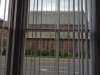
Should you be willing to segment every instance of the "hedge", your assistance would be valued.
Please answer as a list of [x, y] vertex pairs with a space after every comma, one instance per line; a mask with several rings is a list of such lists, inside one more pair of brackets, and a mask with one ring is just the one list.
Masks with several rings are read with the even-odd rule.
[[[29, 50], [25, 50], [25, 55], [30, 56], [52, 56], [52, 57], [56, 56], [56, 50], [52, 48], [53, 49], [47, 50], [48, 49], [35, 50], [36, 51]], [[68, 50], [67, 49], [63, 49], [59, 52], [59, 56], [62, 57], [69, 57], [67, 56], [72, 57], [73, 57], [73, 54], [72, 53], [68, 54]], [[6, 55], [6, 48], [5, 48], [0, 49], [2, 50], [2, 55]], [[90, 52], [88, 50], [88, 57], [90, 57]], [[83, 57], [85, 57], [85, 50], [83, 53]], [[76, 53], [75, 56], [78, 57], [78, 53]], [[80, 52], [80, 56], [81, 58], [81, 54]]]
[[[56, 56], [56, 52], [55, 49], [51, 48], [53, 49], [49, 50], [43, 49], [34, 51], [30, 50], [25, 50], [25, 55], [29, 55], [30, 57], [30, 55], [37, 56], [54, 56], [52, 57]], [[67, 56], [72, 57], [73, 57], [73, 54], [72, 53], [68, 53], [68, 50], [66, 49], [64, 49], [60, 51], [59, 54], [60, 57], [69, 57]], [[76, 52], [75, 57], [78, 57], [78, 53], [77, 54]], [[85, 51], [83, 54], [85, 58]], [[90, 57], [90, 53], [88, 52], [89, 57]], [[81, 58], [81, 54], [80, 52], [80, 56]]]
[[6, 55], [6, 48], [3, 48], [2, 51], [2, 55]]

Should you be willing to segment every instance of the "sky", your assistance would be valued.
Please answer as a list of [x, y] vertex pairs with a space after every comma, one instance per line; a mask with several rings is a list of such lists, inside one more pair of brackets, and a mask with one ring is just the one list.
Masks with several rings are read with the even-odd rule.
[[[45, 11], [52, 11], [50, 10], [55, 11], [56, 9], [56, 1], [58, 0], [43, 0], [43, 1], [43, 8], [42, 6], [43, 9], [42, 10]], [[5, 3], [6, 5], [6, 10], [5, 13], [6, 11], [5, 20], [7, 20], [8, 12], [9, 0], [1, 0], [0, 9], [0, 18], [3, 19], [4, 19], [4, 15]], [[68, 0], [60, 0], [60, 10], [63, 11], [68, 11]], [[30, 0], [30, 11], [33, 11], [34, 1], [34, 0]], [[42, 0], [39, 0], [38, 1], [38, 11], [42, 11], [41, 10], [41, 4], [42, 2], [41, 3]], [[70, 11], [73, 11], [73, 0], [70, 0]], [[75, 0], [75, 11], [79, 10], [78, 9], [78, 0]], [[35, 0], [35, 10], [37, 9], [37, 0]], [[85, 0], [83, 2], [83, 10], [85, 8], [84, 5], [85, 1], [84, 3]], [[6, 3], [6, 1], [7, 1], [7, 2]], [[51, 5], [52, 5], [52, 6], [51, 7]], [[80, 8], [81, 8], [81, 7], [80, 6]]]

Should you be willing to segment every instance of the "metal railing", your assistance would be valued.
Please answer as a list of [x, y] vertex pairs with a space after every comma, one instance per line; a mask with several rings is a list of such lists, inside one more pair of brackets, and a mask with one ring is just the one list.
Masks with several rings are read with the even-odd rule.
[[[97, 0], [68, 0], [0, 0], [0, 18], [1, 16], [0, 23], [0, 75], [99, 75], [99, 64], [99, 55], [95, 55], [100, 53], [99, 52], [99, 45], [98, 47], [99, 41], [99, 28], [97, 28], [99, 24], [98, 20], [96, 22], [95, 18], [99, 19], [99, 10], [96, 10], [95, 3]], [[98, 6], [97, 9], [99, 9]]]

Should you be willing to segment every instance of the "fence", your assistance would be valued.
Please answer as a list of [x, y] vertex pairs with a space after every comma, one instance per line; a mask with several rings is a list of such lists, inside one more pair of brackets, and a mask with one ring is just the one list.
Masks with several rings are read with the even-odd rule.
[[96, 22], [95, 20], [95, 16], [98, 17], [95, 13], [96, 9], [94, 8], [95, 6], [95, 1], [93, 0], [87, 1], [89, 0], [1, 0], [0, 3], [0, 55], [0, 75], [52, 75], [99, 75], [97, 64], [97, 63], [99, 59], [97, 54], [99, 53], [98, 48], [99, 48], [98, 43], [96, 47], [96, 45], [97, 40], [99, 40], [95, 32], [99, 33], [98, 30], [100, 29], [96, 28], [100, 26], [95, 27], [96, 23], [98, 23], [98, 19]]

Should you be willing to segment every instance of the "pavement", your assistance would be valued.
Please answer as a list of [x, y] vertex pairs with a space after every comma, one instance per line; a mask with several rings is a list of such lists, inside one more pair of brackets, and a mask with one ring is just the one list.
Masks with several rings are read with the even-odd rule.
[[[36, 57], [35, 61], [33, 57], [31, 61], [31, 58], [29, 57], [26, 59], [25, 57], [23, 71], [23, 75], [57, 75], [57, 68], [56, 70], [57, 66], [56, 67], [57, 63], [55, 60], [55, 58], [41, 58], [39, 62], [39, 59], [37, 58]], [[59, 66], [58, 72], [59, 70], [59, 75], [68, 75], [68, 71], [70, 75], [74, 75], [73, 69], [74, 71], [73, 67], [74, 69], [73, 60], [74, 59], [70, 59], [70, 61], [68, 64], [68, 59], [64, 58], [65, 59], [61, 58], [59, 60], [59, 64], [58, 68]], [[79, 75], [79, 66], [78, 59], [76, 59], [75, 64], [75, 75]], [[4, 68], [5, 70], [4, 66], [5, 68], [5, 60], [2, 61], [2, 65], [1, 74], [0, 75], [4, 75], [5, 71]], [[84, 75], [86, 75], [86, 71], [87, 73], [86, 68], [86, 63], [84, 59]], [[89, 75], [91, 75], [91, 68], [90, 59], [89, 62]], [[80, 62], [80, 72], [81, 70], [81, 60]]]

